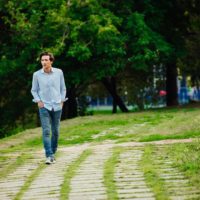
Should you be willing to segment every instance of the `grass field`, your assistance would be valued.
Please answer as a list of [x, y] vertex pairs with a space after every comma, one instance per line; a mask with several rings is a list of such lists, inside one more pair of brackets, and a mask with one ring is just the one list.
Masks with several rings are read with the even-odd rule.
[[[90, 142], [99, 143], [107, 140], [111, 140], [116, 143], [133, 141], [138, 142], [145, 142], [169, 139], [175, 139], [198, 138], [200, 135], [200, 108], [174, 108], [172, 109], [160, 109], [142, 112], [111, 114], [98, 114], [91, 116], [79, 117], [61, 122], [61, 128], [59, 141], [59, 145], [69, 145], [80, 144]], [[26, 147], [41, 147], [41, 131], [40, 127], [35, 129], [30, 129], [13, 136], [6, 138], [0, 140], [0, 145], [3, 144], [10, 143], [9, 150]]]

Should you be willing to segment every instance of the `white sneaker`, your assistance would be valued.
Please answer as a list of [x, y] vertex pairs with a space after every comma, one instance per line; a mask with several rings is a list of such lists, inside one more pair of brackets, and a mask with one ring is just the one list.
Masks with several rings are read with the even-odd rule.
[[51, 157], [51, 163], [55, 164], [56, 162], [55, 157]]
[[52, 163], [51, 158], [52, 157], [47, 157], [46, 160], [45, 164], [46, 163], [47, 164], [51, 164]]

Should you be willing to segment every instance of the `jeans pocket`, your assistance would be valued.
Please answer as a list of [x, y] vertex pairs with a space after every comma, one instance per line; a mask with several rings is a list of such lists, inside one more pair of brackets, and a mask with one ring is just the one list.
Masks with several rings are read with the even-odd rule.
[[40, 115], [48, 115], [48, 110], [44, 107], [40, 108], [39, 107], [39, 111]]

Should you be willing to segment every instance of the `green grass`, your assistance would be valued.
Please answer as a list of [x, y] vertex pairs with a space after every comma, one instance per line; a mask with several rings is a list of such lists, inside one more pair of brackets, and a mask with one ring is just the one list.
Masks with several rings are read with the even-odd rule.
[[[93, 115], [103, 115], [101, 114], [106, 115], [110, 115], [112, 112], [112, 108], [111, 107], [107, 109], [88, 109], [88, 113], [91, 113]], [[121, 110], [119, 109], [117, 109], [117, 113], [121, 113]]]
[[118, 147], [113, 149], [113, 153], [111, 157], [107, 160], [104, 166], [104, 183], [106, 188], [107, 198], [109, 200], [116, 200], [120, 199], [118, 197], [117, 190], [114, 179], [115, 167], [116, 165], [119, 161], [119, 156], [121, 152], [122, 154], [123, 149]]
[[[160, 173], [156, 166], [164, 166], [164, 160], [166, 159], [172, 162], [172, 167], [178, 169], [189, 181], [190, 186], [194, 186], [198, 190], [200, 187], [200, 140], [197, 140], [191, 143], [183, 143], [169, 144], [161, 147], [152, 145], [146, 145], [144, 153], [141, 161], [140, 162], [140, 166], [144, 173], [147, 183], [154, 193], [156, 199], [161, 200], [167, 200], [169, 195], [168, 192], [169, 192], [165, 184], [164, 180], [160, 177]], [[162, 156], [163, 160], [160, 162], [158, 156]]]
[[89, 149], [88, 149], [84, 151], [83, 152], [73, 163], [72, 161], [72, 163], [66, 170], [64, 177], [64, 181], [62, 185], [61, 184], [60, 195], [60, 200], [67, 200], [69, 197], [68, 196], [71, 189], [70, 187], [70, 183], [71, 179], [75, 176], [77, 170], [82, 162], [84, 162], [84, 160], [93, 152]]
[[191, 143], [186, 143], [174, 144], [166, 147], [166, 153], [170, 158], [173, 162], [174, 167], [178, 167], [185, 175], [190, 181], [190, 184], [195, 186], [198, 188], [200, 188], [200, 141], [199, 139]]
[[152, 156], [154, 150], [153, 146], [149, 146], [149, 145], [145, 147], [144, 152], [144, 153], [140, 162], [140, 166], [144, 173], [145, 179], [148, 186], [150, 187], [154, 194], [156, 199], [159, 200], [169, 200], [168, 194], [165, 185], [164, 181], [160, 178], [158, 173], [154, 166], [155, 166], [154, 160]]
[[192, 138], [196, 138], [200, 137], [200, 131], [189, 131], [187, 132], [186, 132], [182, 134], [166, 135], [155, 134], [147, 136], [145, 136], [138, 141], [142, 142], [157, 141], [161, 140], [172, 139], [183, 139]]
[[[91, 116], [79, 117], [73, 119], [69, 119], [61, 122], [59, 144], [64, 146], [69, 145], [88, 143], [95, 142], [95, 143], [102, 142], [106, 140], [112, 140], [117, 143], [134, 141], [139, 142], [144, 142], [168, 139], [179, 139], [200, 137], [200, 110], [197, 108], [173, 108], [171, 109], [163, 109], [151, 110], [142, 112], [110, 114], [99, 114]], [[29, 148], [42, 148], [41, 127], [36, 129], [30, 129], [16, 135], [0, 140], [0, 147], [0, 152], [15, 152], [13, 151]], [[8, 148], [1, 148], [4, 145], [8, 142], [12, 143], [6, 147]]]
[[[69, 128], [67, 124], [68, 121], [64, 122], [61, 131], [60, 144], [64, 145], [75, 144], [79, 144], [87, 142], [101, 142], [105, 140], [114, 140], [117, 142], [140, 141], [147, 142], [145, 141], [150, 141], [168, 139], [173, 139], [194, 138], [200, 136], [200, 126], [198, 122], [200, 119], [200, 111], [197, 109], [172, 109], [170, 110], [163, 110], [143, 112], [123, 114], [122, 113], [113, 115], [102, 115], [90, 116], [79, 118], [73, 119], [74, 125], [70, 124]], [[197, 119], [194, 122], [195, 117]]]

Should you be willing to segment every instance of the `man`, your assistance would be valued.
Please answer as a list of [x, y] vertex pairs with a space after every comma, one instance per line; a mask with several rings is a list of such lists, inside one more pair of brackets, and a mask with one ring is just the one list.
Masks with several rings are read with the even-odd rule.
[[42, 69], [38, 70], [33, 74], [32, 87], [31, 92], [34, 98], [33, 101], [38, 104], [40, 118], [42, 129], [42, 135], [43, 143], [45, 151], [46, 159], [46, 164], [55, 163], [55, 154], [57, 150], [58, 141], [59, 133], [59, 127], [61, 116], [63, 104], [66, 100], [65, 95], [66, 97], [66, 88], [63, 73], [60, 69], [52, 67], [54, 59], [54, 55], [48, 52], [43, 52], [45, 53], [41, 53], [40, 58]]

